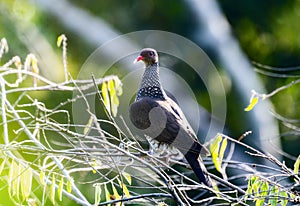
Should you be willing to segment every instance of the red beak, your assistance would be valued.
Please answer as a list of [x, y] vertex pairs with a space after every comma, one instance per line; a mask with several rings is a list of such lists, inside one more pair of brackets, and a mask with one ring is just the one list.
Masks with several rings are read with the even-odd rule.
[[144, 57], [140, 55], [134, 60], [134, 63], [140, 62], [139, 61], [144, 59]]

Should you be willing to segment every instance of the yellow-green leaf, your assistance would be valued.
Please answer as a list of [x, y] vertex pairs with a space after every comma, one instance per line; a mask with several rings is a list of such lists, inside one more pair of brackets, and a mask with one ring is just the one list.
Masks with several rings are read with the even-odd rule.
[[13, 160], [12, 160], [9, 171], [9, 179], [8, 184], [9, 194], [11, 198], [17, 195], [18, 197], [19, 193], [19, 167], [17, 163]]
[[6, 158], [4, 159], [3, 160], [0, 166], [0, 177], [1, 175], [1, 174], [4, 168], [6, 162]]
[[93, 118], [91, 115], [88, 121], [88, 122], [84, 128], [83, 134], [85, 135], [89, 134], [88, 133], [91, 129], [93, 122]]
[[129, 198], [130, 196], [130, 194], [128, 189], [126, 185], [122, 183], [120, 179], [118, 177], [117, 179], [119, 184], [122, 189], [123, 192], [125, 197]]
[[258, 102], [259, 97], [258, 99], [258, 97], [253, 95], [250, 100], [250, 103], [244, 110], [248, 112], [249, 111], [251, 111]]
[[268, 203], [272, 206], [277, 206], [278, 196], [278, 187], [275, 185], [274, 185], [270, 188], [269, 199]]
[[263, 199], [259, 198], [261, 199], [256, 199], [255, 204], [255, 206], [263, 206], [264, 202], [264, 199]]
[[131, 180], [131, 175], [130, 174], [126, 172], [122, 172], [123, 177], [124, 177], [129, 184], [130, 186], [131, 184], [132, 181]]
[[72, 192], [72, 185], [74, 181], [74, 180], [71, 176], [71, 178], [67, 180], [67, 192], [70, 193]]
[[[294, 172], [297, 176], [299, 172], [300, 159], [300, 155], [299, 155], [294, 165]], [[297, 179], [293, 179], [296, 181], [297, 183]]]
[[107, 83], [105, 82], [103, 82], [102, 85], [101, 93], [103, 98], [104, 104], [106, 108], [106, 109], [109, 113], [110, 115], [111, 111], [110, 106], [110, 101], [108, 91]]
[[62, 201], [62, 194], [64, 182], [64, 180], [63, 176], [62, 176], [57, 189], [57, 193], [58, 195], [59, 201]]
[[39, 178], [42, 185], [44, 186], [45, 184], [45, 174], [43, 170], [41, 170], [39, 174]]
[[[115, 187], [113, 182], [111, 182], [112, 190], [113, 190], [113, 194], [116, 200], [120, 200], [121, 198], [116, 188]], [[118, 205], [120, 205], [120, 203], [115, 204]]]
[[107, 187], [106, 183], [104, 186], [105, 196], [106, 202], [110, 201], [110, 194], [107, 188]]
[[113, 116], [115, 117], [117, 113], [117, 111], [119, 104], [119, 100], [117, 96], [114, 84], [114, 80], [109, 80], [108, 83], [108, 89], [110, 94], [111, 106], [111, 111]]
[[32, 178], [33, 174], [32, 173], [32, 169], [28, 166], [24, 167], [20, 162], [19, 169], [20, 167], [20, 180], [21, 192], [23, 200], [27, 200], [30, 195], [32, 187]]
[[219, 159], [219, 151], [220, 143], [222, 140], [222, 136], [220, 135], [218, 135], [210, 146], [210, 150], [212, 158], [212, 160], [217, 170], [217, 171], [221, 172], [221, 165]]
[[55, 203], [55, 183], [56, 181], [55, 176], [56, 175], [52, 174], [52, 180], [50, 186], [50, 193], [49, 191], [50, 200], [53, 202], [51, 203]]
[[220, 148], [219, 157], [220, 164], [222, 164], [222, 162], [224, 155], [227, 145], [227, 138], [223, 138], [223, 140]]
[[288, 203], [288, 195], [286, 191], [280, 191], [281, 204], [282, 206], [286, 206]]
[[95, 189], [95, 203], [94, 204], [95, 206], [99, 204], [101, 200], [101, 185], [100, 184], [96, 184], [94, 185]]
[[115, 78], [114, 80], [115, 82], [115, 86], [116, 92], [118, 96], [122, 95], [123, 92], [122, 87], [122, 83], [119, 78]]
[[260, 195], [263, 197], [267, 197], [269, 190], [269, 186], [268, 182], [264, 181], [261, 186], [260, 189]]

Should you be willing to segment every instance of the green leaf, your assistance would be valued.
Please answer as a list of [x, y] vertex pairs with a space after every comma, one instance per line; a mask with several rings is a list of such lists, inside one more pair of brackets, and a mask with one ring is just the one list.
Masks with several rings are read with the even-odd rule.
[[107, 84], [106, 82], [103, 82], [102, 85], [101, 93], [103, 98], [104, 104], [106, 108], [106, 109], [109, 113], [110, 114], [111, 114], [110, 103], [108, 91]]
[[260, 194], [259, 189], [262, 183], [262, 182], [258, 177], [255, 182], [254, 182], [252, 186], [253, 190], [255, 196], [260, 196]]
[[129, 184], [130, 186], [132, 182], [131, 178], [131, 175], [130, 174], [126, 172], [122, 172], [123, 177], [124, 177]]
[[71, 176], [71, 178], [67, 180], [67, 192], [70, 193], [72, 192], [72, 185], [74, 181], [74, 180]]
[[110, 201], [111, 199], [110, 198], [110, 194], [107, 188], [107, 187], [106, 183], [104, 186], [105, 196], [106, 202]]
[[100, 184], [96, 184], [94, 185], [95, 189], [95, 203], [94, 204], [95, 206], [99, 204], [101, 200], [101, 191], [102, 193], [101, 189], [101, 185]]
[[261, 186], [260, 189], [260, 195], [263, 197], [267, 197], [269, 190], [269, 186], [268, 182], [264, 181]]
[[0, 177], [1, 175], [1, 174], [4, 168], [6, 162], [6, 158], [4, 158], [3, 161], [0, 166]]
[[66, 37], [64, 34], [60, 34], [62, 35], [58, 36], [57, 41], [57, 47], [60, 47], [62, 42]]
[[[17, 163], [13, 160], [12, 160], [9, 171], [9, 179], [8, 183], [9, 195], [11, 198], [17, 195], [18, 196], [19, 194], [19, 167]], [[18, 197], [16, 198], [20, 199]]]
[[111, 183], [113, 194], [116, 200], [120, 200], [121, 198], [116, 188], [115, 187], [113, 182], [111, 182]]
[[219, 159], [219, 151], [220, 143], [222, 140], [222, 136], [220, 135], [218, 135], [210, 146], [210, 153], [211, 151], [212, 160], [218, 172], [219, 171], [221, 174], [221, 165]]
[[32, 187], [32, 178], [33, 174], [32, 173], [32, 169], [28, 166], [24, 167], [20, 162], [19, 166], [20, 170], [20, 182], [22, 198], [23, 200], [27, 200], [30, 195]]
[[264, 202], [264, 199], [256, 199], [255, 204], [255, 206], [263, 206]]
[[117, 180], [120, 186], [121, 187], [125, 197], [129, 198], [130, 196], [130, 194], [128, 189], [126, 185], [122, 183], [120, 179], [118, 177]]
[[280, 191], [281, 203], [282, 206], [286, 206], [288, 203], [288, 195], [286, 191]]
[[278, 198], [278, 187], [275, 185], [274, 185], [270, 188], [269, 199], [268, 203], [272, 206], [277, 206]]
[[62, 201], [62, 194], [63, 190], [64, 180], [63, 176], [62, 176], [58, 186], [57, 192], [59, 200], [60, 201]]
[[221, 166], [222, 162], [224, 155], [227, 145], [227, 139], [225, 138], [224, 137], [220, 148], [219, 157], [220, 164]]
[[117, 96], [114, 84], [114, 80], [109, 80], [108, 83], [108, 89], [110, 94], [111, 106], [111, 111], [113, 116], [116, 117], [117, 111], [119, 104], [119, 100]]
[[252, 96], [250, 100], [250, 103], [249, 104], [244, 110], [248, 112], [249, 111], [251, 111], [258, 102], [259, 98], [257, 96], [253, 95]]
[[45, 174], [43, 170], [41, 170], [39, 174], [39, 178], [42, 185], [44, 186], [45, 184]]
[[[300, 159], [300, 155], [299, 155], [294, 165], [294, 171], [295, 175], [298, 175], [299, 171]], [[298, 182], [297, 179], [294, 178], [295, 181]]]
[[54, 205], [55, 201], [55, 183], [56, 181], [55, 176], [56, 175], [52, 174], [52, 180], [50, 186], [50, 192], [49, 193], [50, 199]]
[[115, 78], [114, 80], [115, 82], [115, 86], [116, 92], [118, 96], [121, 96], [123, 92], [122, 87], [122, 83], [120, 79], [119, 78]]

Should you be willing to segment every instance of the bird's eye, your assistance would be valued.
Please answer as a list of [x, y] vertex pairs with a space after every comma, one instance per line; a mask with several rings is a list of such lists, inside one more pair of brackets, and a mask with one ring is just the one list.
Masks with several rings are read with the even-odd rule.
[[149, 54], [150, 57], [153, 57], [154, 56], [154, 52], [151, 51]]

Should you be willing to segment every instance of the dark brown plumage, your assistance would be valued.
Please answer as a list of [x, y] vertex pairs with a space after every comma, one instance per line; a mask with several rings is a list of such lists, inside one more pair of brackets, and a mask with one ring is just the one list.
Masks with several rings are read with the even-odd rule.
[[142, 50], [136, 61], [143, 61], [145, 64], [145, 71], [139, 87], [135, 101], [130, 107], [129, 112], [130, 118], [133, 124], [139, 129], [143, 130], [145, 134], [156, 140], [160, 143], [164, 143], [175, 147], [183, 154], [200, 181], [209, 186], [211, 185], [211, 181], [203, 164], [200, 155], [202, 147], [179, 106], [171, 99], [167, 96], [161, 84], [159, 76], [158, 55], [155, 49], [147, 48]]

